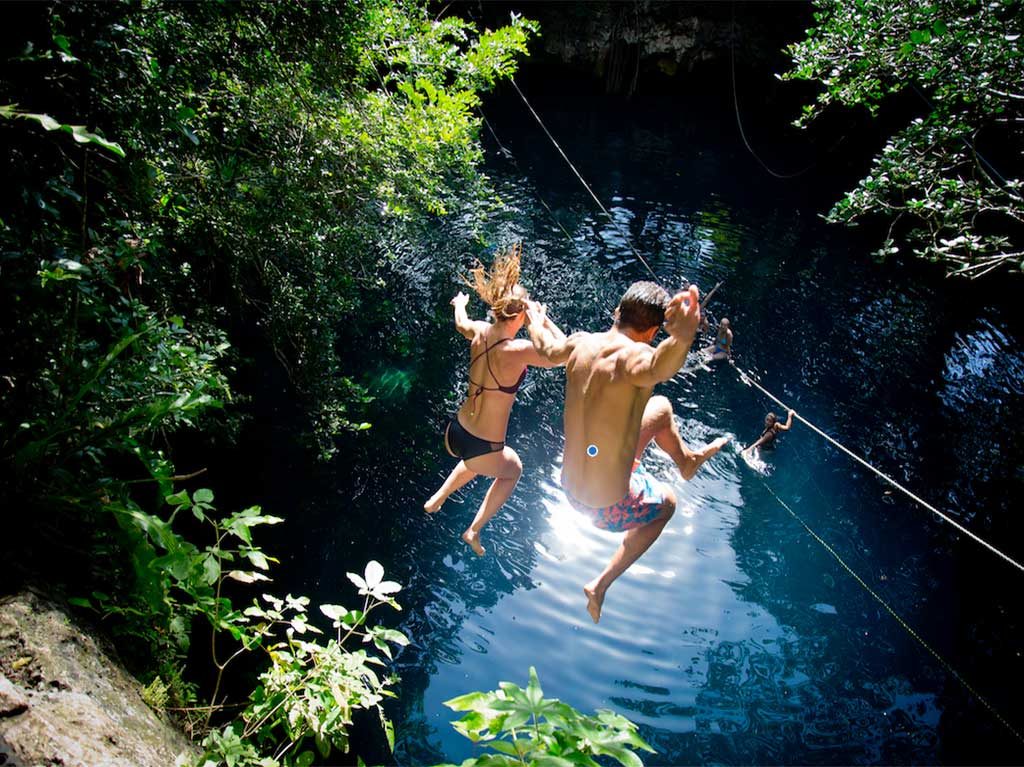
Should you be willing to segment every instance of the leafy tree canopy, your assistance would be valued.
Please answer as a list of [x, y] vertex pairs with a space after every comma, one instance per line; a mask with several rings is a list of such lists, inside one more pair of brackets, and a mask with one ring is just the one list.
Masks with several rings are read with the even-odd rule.
[[979, 276], [1001, 267], [1024, 267], [1021, 239], [1024, 210], [1021, 158], [1024, 142], [1024, 60], [1021, 45], [1024, 9], [1020, 0], [816, 0], [815, 26], [808, 30], [806, 39], [787, 48], [795, 63], [784, 79], [818, 80], [825, 88], [796, 123], [805, 126], [830, 105], [864, 106], [875, 116], [893, 93], [911, 91], [920, 102], [923, 114], [895, 133], [874, 160], [871, 172], [828, 213], [828, 220], [850, 224], [869, 214], [880, 213], [893, 219], [880, 255], [897, 253], [896, 226], [905, 225], [908, 240], [915, 255], [945, 264], [952, 274]]

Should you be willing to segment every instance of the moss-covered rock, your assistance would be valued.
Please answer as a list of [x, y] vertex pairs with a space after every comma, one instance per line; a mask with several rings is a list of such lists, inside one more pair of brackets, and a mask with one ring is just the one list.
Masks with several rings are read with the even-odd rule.
[[193, 748], [184, 734], [146, 705], [141, 696], [141, 687], [90, 634], [77, 626], [63, 609], [30, 592], [0, 599], [0, 753], [15, 765], [53, 765], [76, 766], [115, 765], [129, 767], [170, 767], [178, 755]]

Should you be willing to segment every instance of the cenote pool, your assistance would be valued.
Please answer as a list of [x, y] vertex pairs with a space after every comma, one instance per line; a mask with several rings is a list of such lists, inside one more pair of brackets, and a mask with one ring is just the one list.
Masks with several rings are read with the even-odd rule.
[[[562, 372], [531, 372], [513, 412], [509, 438], [526, 467], [515, 495], [485, 530], [486, 558], [479, 559], [458, 540], [488, 486], [478, 479], [430, 518], [421, 505], [452, 467], [438, 434], [464, 392], [466, 344], [453, 330], [448, 301], [457, 289], [456, 269], [500, 244], [523, 241], [524, 281], [566, 331], [604, 328], [624, 287], [647, 276], [619, 232], [600, 214], [511, 93], [486, 106], [493, 128], [518, 161], [513, 164], [489, 137], [487, 169], [504, 200], [468, 244], [469, 221], [440, 222], [432, 252], [402, 254], [401, 314], [378, 342], [406, 350], [398, 363], [364, 362], [376, 410], [362, 450], [322, 468], [274, 443], [260, 455], [263, 505], [289, 520], [271, 547], [282, 559], [280, 584], [328, 603], [353, 599], [345, 574], [376, 558], [404, 588], [394, 623], [413, 639], [397, 661], [401, 697], [388, 708], [397, 725], [396, 760], [406, 765], [460, 760], [480, 752], [453, 730], [443, 700], [506, 680], [524, 683], [533, 664], [547, 693], [586, 711], [605, 706], [633, 719], [657, 751], [648, 764], [1020, 763], [1024, 747], [804, 532], [767, 489], [786, 501], [903, 617], [1010, 721], [1022, 728], [1021, 575], [888, 488], [799, 424], [788, 432], [760, 475], [729, 446], [688, 483], [680, 482], [663, 454], [649, 457], [652, 471], [675, 485], [680, 508], [660, 541], [610, 589], [599, 626], [588, 618], [580, 586], [602, 568], [619, 540], [588, 526], [569, 508], [557, 484], [561, 455]], [[727, 120], [687, 111], [538, 96], [536, 105], [606, 205], [667, 286], [723, 283], [710, 308], [733, 322], [737, 361], [810, 420], [1019, 559], [1024, 556], [1020, 510], [1024, 361], [1019, 303], [1001, 286], [965, 286], [914, 266], [875, 263], [867, 256], [872, 240], [824, 225], [817, 217], [842, 189], [817, 177], [782, 183], [760, 173]], [[659, 389], [674, 402], [684, 438], [697, 445], [723, 434], [750, 443], [773, 405], [724, 364], [679, 376]]]

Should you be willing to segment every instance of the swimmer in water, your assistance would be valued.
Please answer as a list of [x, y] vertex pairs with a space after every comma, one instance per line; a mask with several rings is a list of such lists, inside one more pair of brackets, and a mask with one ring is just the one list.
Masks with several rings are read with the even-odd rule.
[[730, 359], [732, 355], [733, 334], [731, 330], [730, 323], [727, 318], [723, 318], [719, 324], [716, 334], [715, 342], [711, 345], [705, 348], [704, 352], [709, 354], [713, 360], [721, 360]]
[[[626, 291], [615, 313], [614, 326], [604, 333], [578, 333], [561, 338], [547, 328], [545, 308], [533, 302], [528, 303], [529, 333], [540, 355], [553, 364], [566, 364], [566, 390], [564, 412], [565, 445], [561, 482], [570, 504], [602, 529], [625, 533], [621, 544], [602, 573], [584, 586], [588, 612], [597, 624], [608, 587], [655, 542], [675, 511], [676, 499], [671, 488], [653, 478], [640, 463], [645, 449], [652, 440], [674, 460], [683, 479], [691, 479], [701, 465], [722, 448], [729, 438], [720, 438], [698, 451], [688, 449], [680, 436], [669, 400], [662, 396], [651, 397], [655, 385], [673, 377], [683, 365], [700, 323], [699, 293], [695, 285], [671, 298], [662, 287], [650, 282], [636, 282]], [[669, 337], [654, 348], [650, 345], [663, 323]]]
[[[489, 307], [495, 322], [470, 320], [466, 309], [469, 297], [461, 291], [451, 300], [456, 328], [470, 343], [469, 379], [467, 397], [447, 425], [444, 434], [445, 449], [453, 456], [460, 459], [443, 484], [423, 505], [428, 514], [438, 511], [451, 494], [479, 475], [495, 478], [476, 515], [461, 537], [479, 557], [486, 552], [480, 541], [480, 531], [510, 496], [522, 472], [522, 463], [517, 453], [505, 444], [508, 421], [516, 395], [526, 376], [528, 366], [552, 367], [556, 364], [538, 354], [529, 340], [515, 338], [526, 319], [527, 292], [518, 282], [520, 271], [520, 248], [517, 244], [508, 253], [497, 256], [489, 273], [480, 263], [470, 271], [470, 279], [476, 293]], [[545, 329], [558, 339], [565, 335], [548, 319]]]
[[784, 424], [778, 421], [777, 417], [773, 412], [769, 412], [765, 419], [765, 427], [761, 435], [757, 440], [742, 451], [745, 453], [749, 451], [762, 450], [774, 450], [778, 434], [782, 431], [787, 431], [791, 428], [793, 416], [795, 411], [789, 410], [786, 422]]

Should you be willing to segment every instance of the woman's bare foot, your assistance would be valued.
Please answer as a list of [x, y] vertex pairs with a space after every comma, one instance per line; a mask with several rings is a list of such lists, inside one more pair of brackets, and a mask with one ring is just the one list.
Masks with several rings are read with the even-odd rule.
[[468, 528], [461, 536], [463, 541], [470, 546], [477, 556], [483, 557], [486, 551], [480, 542], [479, 533], [475, 532]]
[[603, 605], [604, 593], [599, 593], [596, 589], [592, 582], [583, 587], [583, 591], [587, 598], [587, 610], [595, 624], [599, 622]]
[[430, 513], [434, 513], [438, 511], [444, 503], [446, 499], [446, 497], [434, 495], [424, 503], [423, 507], [425, 512]]

